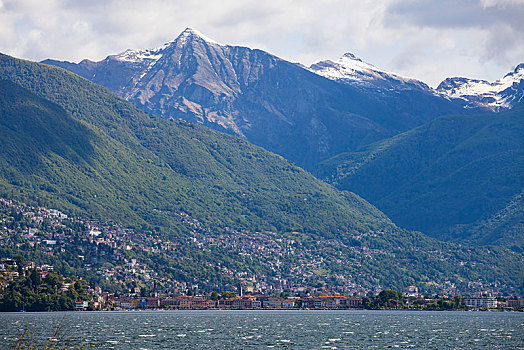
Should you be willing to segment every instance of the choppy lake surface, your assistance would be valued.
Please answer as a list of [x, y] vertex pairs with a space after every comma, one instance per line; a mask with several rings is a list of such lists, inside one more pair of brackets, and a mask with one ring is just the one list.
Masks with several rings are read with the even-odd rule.
[[3, 349], [10, 349], [16, 336], [25, 331], [32, 331], [36, 341], [44, 342], [60, 324], [64, 327], [63, 335], [77, 344], [98, 344], [100, 349], [244, 349], [248, 348], [337, 349], [378, 349], [389, 348], [412, 349], [524, 349], [524, 313], [464, 312], [354, 311], [262, 311], [154, 311], [132, 312], [81, 312], [59, 313], [0, 313], [0, 343]]

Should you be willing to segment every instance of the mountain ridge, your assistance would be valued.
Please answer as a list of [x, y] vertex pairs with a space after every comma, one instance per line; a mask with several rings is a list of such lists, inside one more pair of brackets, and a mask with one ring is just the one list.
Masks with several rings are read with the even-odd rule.
[[119, 55], [111, 55], [99, 62], [82, 62], [78, 64], [48, 60], [42, 63], [60, 66], [108, 88], [147, 112], [173, 119], [182, 119], [201, 124], [242, 137], [253, 143], [278, 154], [309, 170], [313, 169], [318, 162], [335, 155], [396, 134], [422, 124], [440, 115], [452, 113], [472, 113], [462, 108], [462, 103], [416, 89], [412, 93], [400, 98], [391, 93], [384, 95], [384, 91], [363, 90], [359, 87], [341, 84], [263, 51], [239, 46], [221, 45], [206, 41], [190, 30], [186, 30], [173, 41], [163, 46], [162, 57], [156, 58], [158, 52], [148, 51], [155, 59], [134, 59], [145, 51], [136, 50], [126, 53], [129, 61], [118, 59]]
[[308, 69], [316, 74], [323, 76], [330, 79], [348, 84], [363, 85], [367, 85], [371, 87], [386, 89], [417, 89], [431, 91], [431, 88], [423, 82], [412, 78], [407, 78], [384, 70], [362, 60], [351, 53], [346, 53], [336, 61], [327, 60], [318, 62], [310, 66]]
[[[145, 114], [130, 104], [116, 97], [105, 88], [94, 84], [64, 70], [53, 67], [15, 59], [4, 55], [0, 55], [0, 65], [3, 79], [9, 79], [25, 88], [31, 88], [40, 96], [45, 96], [82, 123], [88, 123], [91, 129], [107, 141], [100, 141], [100, 146], [114, 139], [118, 148], [132, 148], [141, 164], [133, 163], [136, 169], [155, 169], [165, 176], [166, 172], [175, 171], [177, 177], [169, 188], [175, 190], [169, 195], [177, 195], [176, 188], [189, 186], [188, 192], [201, 191], [195, 187], [200, 181], [203, 189], [208, 186], [208, 181], [216, 179], [216, 191], [210, 195], [220, 195], [210, 203], [228, 202], [228, 196], [238, 201], [237, 206], [250, 202], [249, 197], [241, 195], [252, 193], [253, 199], [266, 196], [276, 199], [271, 205], [285, 206], [290, 205], [294, 198], [287, 198], [286, 189], [295, 188], [296, 196], [309, 194], [318, 198], [317, 203], [322, 201], [314, 187], [321, 191], [326, 190], [332, 194], [320, 197], [343, 200], [359, 201], [358, 197], [345, 193], [337, 194], [335, 190], [283, 158], [268, 152], [243, 140], [216, 132], [201, 126], [183, 121], [171, 121]], [[258, 180], [257, 186], [265, 186], [263, 191], [253, 189], [254, 183], [247, 187], [252, 178]], [[307, 186], [297, 180], [288, 183], [289, 177], [299, 177], [307, 182]], [[263, 207], [255, 208], [251, 202], [249, 206], [261, 216]], [[31, 87], [31, 81], [40, 81], [38, 88]], [[278, 216], [267, 212], [266, 217], [273, 217], [278, 221]], [[96, 111], [90, 107], [90, 102], [97, 105]], [[229, 188], [235, 184], [241, 186], [236, 190]], [[159, 198], [159, 204], [170, 202]], [[373, 215], [386, 218], [377, 211]], [[272, 169], [281, 175], [275, 176], [270, 170]], [[263, 170], [258, 167], [263, 164], [267, 168]], [[299, 204], [305, 210], [303, 199]], [[317, 230], [329, 233], [329, 229]], [[234, 149], [235, 157], [229, 154]], [[204, 160], [208, 167], [201, 165]], [[282, 195], [278, 190], [281, 184]], [[118, 162], [116, 158], [111, 162]], [[150, 176], [155, 179], [159, 176]]]

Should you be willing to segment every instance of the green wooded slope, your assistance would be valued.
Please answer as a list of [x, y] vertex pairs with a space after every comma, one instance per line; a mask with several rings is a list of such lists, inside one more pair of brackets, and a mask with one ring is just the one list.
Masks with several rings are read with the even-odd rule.
[[511, 111], [473, 116], [452, 116], [439, 118], [423, 126], [392, 138], [369, 146], [358, 152], [342, 154], [323, 163], [320, 176], [335, 184], [338, 188], [354, 191], [378, 207], [400, 226], [422, 231], [440, 239], [467, 241], [477, 244], [507, 244], [522, 243], [524, 238], [523, 223], [524, 219], [521, 204], [524, 185], [524, 107], [522, 103]]

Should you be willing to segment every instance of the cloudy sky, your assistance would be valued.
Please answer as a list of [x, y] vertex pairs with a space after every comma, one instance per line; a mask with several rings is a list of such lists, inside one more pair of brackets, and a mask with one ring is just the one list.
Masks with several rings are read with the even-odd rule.
[[129, 48], [153, 48], [173, 39], [187, 27], [192, 27], [221, 43], [262, 49], [288, 60], [308, 65], [323, 59], [336, 59], [348, 51], [374, 65], [403, 75], [420, 79], [434, 86], [447, 76], [462, 76], [492, 80], [498, 79], [524, 60], [524, 0], [283, 0], [279, 1], [237, 0], [0, 0], [0, 52], [31, 60], [41, 60], [48, 58], [76, 61], [86, 58], [97, 60]]

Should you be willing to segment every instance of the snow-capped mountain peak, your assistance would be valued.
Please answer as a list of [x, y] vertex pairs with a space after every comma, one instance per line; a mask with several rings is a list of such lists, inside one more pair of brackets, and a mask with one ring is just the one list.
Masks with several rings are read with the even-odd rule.
[[205, 35], [199, 31], [195, 29], [188, 27], [174, 40], [177, 41], [182, 42], [184, 43], [192, 39], [198, 38], [204, 41], [209, 44], [222, 45], [210, 38]]
[[367, 80], [375, 75], [374, 72], [382, 71], [372, 65], [364, 62], [351, 53], [346, 53], [336, 61], [327, 60], [318, 62], [318, 63], [311, 65], [310, 70], [318, 74], [334, 80], [342, 79], [359, 80], [363, 79]]
[[109, 58], [124, 62], [153, 64], [160, 59], [166, 50], [173, 46], [183, 47], [188, 43], [194, 40], [199, 40], [204, 42], [207, 44], [223, 46], [206, 36], [199, 31], [188, 27], [179, 35], [173, 40], [153, 49], [129, 49], [119, 54], [109, 56]]
[[506, 108], [510, 108], [521, 100], [524, 96], [524, 63], [521, 63], [511, 72], [507, 74], [501, 79], [491, 82], [483, 80], [471, 79], [459, 77], [447, 78], [436, 88], [438, 92], [450, 97], [463, 99], [467, 101], [469, 107], [483, 106], [496, 111]]

